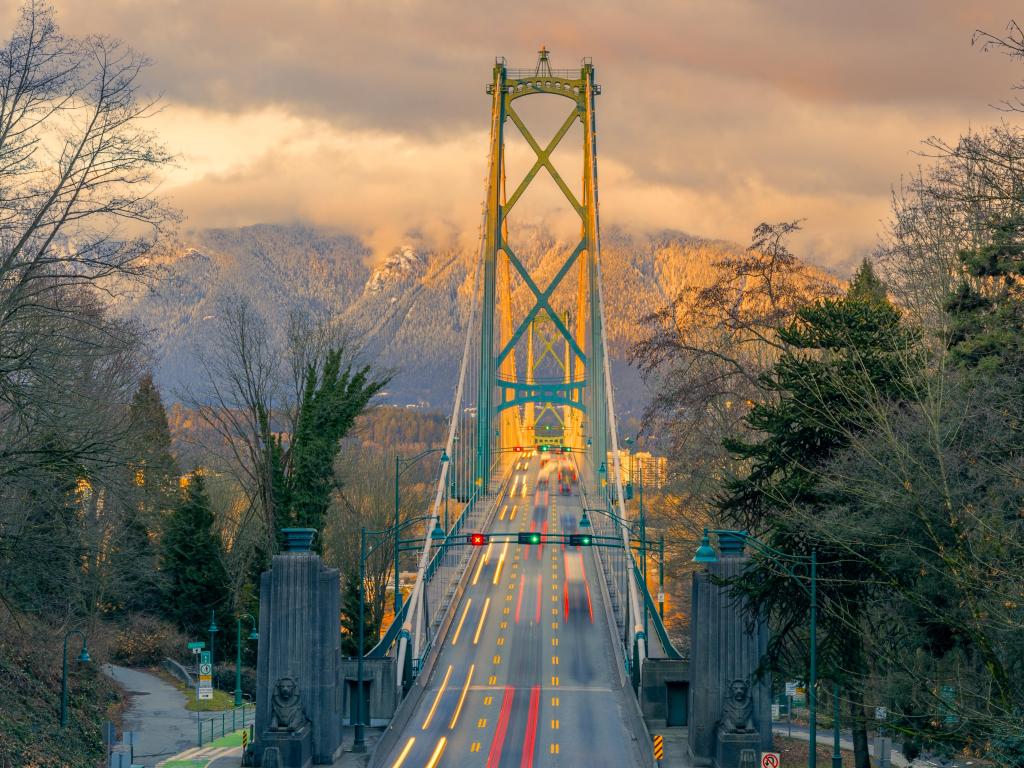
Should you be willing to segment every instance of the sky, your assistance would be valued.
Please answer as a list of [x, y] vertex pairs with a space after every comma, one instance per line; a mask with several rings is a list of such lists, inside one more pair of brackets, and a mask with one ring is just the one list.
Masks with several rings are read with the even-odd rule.
[[[486, 171], [490, 102], [485, 90], [496, 55], [505, 57], [511, 67], [533, 67], [540, 45], [546, 45], [556, 68], [578, 67], [582, 57], [591, 56], [603, 94], [596, 100], [601, 223], [639, 231], [667, 228], [745, 243], [758, 223], [804, 218], [806, 227], [794, 246], [800, 254], [843, 275], [878, 242], [894, 186], [928, 159], [918, 154], [929, 135], [952, 140], [969, 129], [1015, 118], [992, 108], [1024, 77], [1024, 64], [970, 44], [977, 28], [1001, 33], [1019, 5], [1002, 0], [591, 0], [587, 2], [444, 0], [54, 0], [59, 22], [68, 35], [103, 33], [119, 37], [153, 59], [144, 77], [146, 89], [162, 94], [164, 108], [152, 125], [179, 159], [161, 186], [192, 228], [303, 221], [352, 231], [383, 254], [411, 237], [437, 241], [477, 235]], [[518, 214], [563, 228], [571, 226], [552, 182], [545, 180]], [[531, 106], [542, 145], [567, 112], [569, 101], [539, 96]], [[566, 179], [578, 182], [581, 138], [570, 133], [555, 158]], [[509, 186], [513, 186], [532, 159], [520, 138], [509, 137]], [[14, 20], [18, 2], [0, 0], [0, 22]]]

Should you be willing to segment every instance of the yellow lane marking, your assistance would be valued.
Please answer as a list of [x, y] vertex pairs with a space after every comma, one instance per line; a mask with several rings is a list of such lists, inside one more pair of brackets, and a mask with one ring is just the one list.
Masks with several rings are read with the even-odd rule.
[[393, 765], [392, 768], [400, 768], [406, 758], [411, 750], [415, 742], [415, 737], [410, 737], [406, 745]]
[[505, 514], [508, 509], [508, 505], [506, 504], [505, 504], [499, 514], [499, 520], [504, 520], [504, 518]]
[[508, 621], [503, 621], [499, 623], [499, 628], [503, 630], [508, 628]]
[[471, 744], [470, 748], [470, 752], [473, 753], [479, 752], [481, 748], [481, 743], [478, 741], [476, 741]]
[[477, 644], [485, 621], [489, 606], [490, 598], [488, 597], [485, 601], [473, 640], [473, 645]]
[[551, 679], [551, 683], [552, 687], [558, 687], [559, 685], [559, 678], [556, 676], [552, 676]]
[[501, 661], [501, 656], [499, 655], [495, 655], [492, 660], [494, 665], [500, 665]]
[[513, 600], [513, 596], [512, 594], [508, 594], [505, 598], [506, 602], [510, 602]]
[[558, 622], [552, 622], [552, 628], [553, 630], [557, 630], [558, 628]]
[[488, 547], [483, 556], [480, 560], [471, 585], [475, 586], [477, 582], [483, 567], [487, 562], [490, 555], [492, 544], [488, 544]]
[[[559, 743], [552, 743], [550, 746], [550, 754], [559, 754]], [[428, 765], [428, 768], [433, 768], [433, 765]]]
[[558, 719], [552, 719], [551, 722], [551, 726], [552, 730], [559, 730], [560, 726], [560, 723]]
[[457, 629], [452, 641], [453, 647], [457, 642], [463, 625], [465, 621], [472, 602], [472, 598], [467, 598], [466, 606], [457, 627]]
[[509, 543], [507, 540], [504, 545], [498, 561], [492, 583], [495, 585], [498, 583], [503, 564], [506, 556]]
[[503, 611], [503, 615], [507, 615], [506, 616], [510, 614], [510, 609], [509, 607], [505, 607]]
[[559, 665], [559, 658], [557, 655], [553, 655], [555, 656], [552, 656], [552, 665]]
[[441, 737], [435, 750], [425, 767], [426, 768], [436, 768], [439, 762], [446, 745], [447, 741], [446, 737]]
[[558, 707], [560, 704], [560, 698], [557, 696], [552, 696], [551, 701], [552, 708], [553, 707]]
[[479, 728], [485, 728], [486, 726], [487, 720], [484, 718], [480, 718], [482, 719], [478, 719], [477, 726]]
[[558, 596], [556, 595], [552, 595], [551, 598], [552, 602], [557, 602], [558, 600]]
[[489, 706], [491, 705], [493, 701], [493, 697], [491, 696], [485, 696], [483, 700], [483, 705], [485, 706]]
[[427, 730], [440, 700], [444, 693], [454, 667], [450, 664], [426, 719], [422, 727], [423, 730]]
[[552, 637], [551, 640], [551, 645], [557, 647], [559, 643], [559, 639], [556, 637]]
[[492, 686], [496, 685], [496, 675], [490, 675], [488, 679], [488, 685]]
[[517, 505], [513, 505], [509, 519], [510, 521], [514, 520], [516, 515], [517, 509]]
[[[558, 609], [556, 608], [552, 608], [552, 615], [557, 616], [558, 614]], [[557, 598], [553, 596], [553, 602], [557, 602]]]
[[475, 665], [471, 664], [455, 711], [451, 719], [449, 726], [450, 730], [453, 730], [460, 714], [475, 670]]
[[504, 637], [499, 636], [497, 639], [497, 643], [495, 643], [499, 646], [503, 646], [505, 641]]

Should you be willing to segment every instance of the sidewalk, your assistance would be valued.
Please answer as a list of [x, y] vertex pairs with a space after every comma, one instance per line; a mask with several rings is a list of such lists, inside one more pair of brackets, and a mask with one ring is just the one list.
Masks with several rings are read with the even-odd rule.
[[[929, 768], [938, 764], [922, 758], [912, 761], [907, 760], [898, 749], [897, 745], [893, 744], [891, 755], [891, 764], [897, 768], [913, 768], [917, 765], [921, 768]], [[807, 741], [809, 737], [808, 727], [794, 723], [792, 727], [792, 738]], [[831, 728], [826, 731], [818, 730], [817, 737], [817, 743], [832, 746], [834, 737]], [[789, 726], [785, 721], [773, 721], [773, 733], [780, 736], [788, 736]], [[853, 744], [848, 731], [842, 731], [840, 735], [840, 746], [842, 750], [853, 751]]]
[[123, 729], [135, 733], [134, 762], [147, 768], [154, 768], [159, 761], [175, 754], [195, 743], [196, 731], [196, 715], [186, 710], [186, 698], [175, 687], [155, 676], [144, 671], [106, 664], [102, 670], [123, 688], [129, 697], [129, 704], [124, 714]]

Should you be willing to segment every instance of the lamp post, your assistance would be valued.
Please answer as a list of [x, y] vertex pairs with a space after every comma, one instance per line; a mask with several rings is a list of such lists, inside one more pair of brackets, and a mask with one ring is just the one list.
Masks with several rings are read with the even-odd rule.
[[[427, 455], [441, 451], [440, 462], [445, 463], [449, 461], [446, 449], [442, 447], [425, 450], [410, 458], [404, 459], [396, 453], [395, 460], [394, 493], [394, 523], [393, 527], [397, 529], [400, 523], [400, 477], [406, 471]], [[400, 571], [398, 543], [396, 538], [394, 553], [394, 610], [396, 618], [402, 607], [402, 598], [400, 590]], [[446, 531], [447, 529], [447, 494], [446, 496]]]
[[64, 728], [67, 723], [68, 695], [68, 640], [73, 635], [78, 635], [82, 640], [82, 645], [80, 653], [77, 660], [83, 663], [87, 663], [91, 661], [88, 651], [86, 639], [84, 634], [81, 630], [75, 629], [71, 629], [65, 636], [63, 642], [63, 662], [61, 703], [60, 714], [60, 727]]
[[838, 682], [834, 682], [833, 693], [834, 712], [833, 717], [833, 745], [834, 749], [832, 759], [832, 768], [843, 768], [842, 763], [842, 758], [840, 750], [840, 688]]
[[[810, 555], [796, 555], [779, 551], [760, 541], [743, 530], [716, 530], [712, 531], [720, 537], [724, 535], [737, 538], [744, 542], [748, 542], [758, 551], [777, 564], [805, 590], [809, 597], [810, 619], [810, 648], [808, 692], [809, 728], [809, 737], [808, 768], [816, 768], [817, 722], [816, 718], [817, 646], [817, 551], [813, 548]], [[708, 529], [705, 528], [701, 542], [693, 559], [694, 562], [705, 564], [718, 562], [718, 555], [710, 544]], [[803, 584], [802, 579], [785, 564], [787, 560], [791, 562], [809, 563], [809, 588]]]
[[366, 753], [365, 732], [365, 721], [363, 686], [364, 682], [365, 630], [365, 566], [367, 558], [380, 547], [384, 540], [374, 545], [367, 551], [366, 544], [367, 535], [385, 537], [393, 533], [396, 543], [396, 552], [401, 543], [411, 543], [424, 540], [418, 539], [400, 541], [399, 534], [406, 527], [425, 520], [434, 520], [434, 526], [430, 533], [430, 540], [437, 542], [444, 541], [448, 536], [440, 527], [440, 522], [436, 516], [424, 516], [403, 522], [396, 526], [377, 531], [369, 531], [364, 527], [360, 528], [359, 603], [357, 663], [356, 723], [352, 751], [358, 753]]
[[219, 630], [215, 622], [215, 610], [211, 610], [211, 622], [208, 631], [210, 635], [210, 658], [211, 670], [215, 664], [214, 659], [214, 643], [215, 635]]
[[659, 613], [659, 617], [664, 621], [664, 535], [662, 534], [659, 541]]
[[256, 627], [256, 619], [250, 614], [246, 613], [237, 618], [236, 642], [237, 646], [236, 665], [236, 685], [234, 693], [234, 702], [236, 707], [242, 705], [241, 675], [242, 653], [242, 622], [243, 618], [249, 619], [252, 628], [248, 638], [251, 641], [257, 641], [259, 636]]

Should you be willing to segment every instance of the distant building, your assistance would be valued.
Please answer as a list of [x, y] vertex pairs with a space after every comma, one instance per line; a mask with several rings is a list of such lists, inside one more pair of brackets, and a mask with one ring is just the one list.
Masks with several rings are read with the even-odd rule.
[[[631, 483], [635, 486], [639, 485], [641, 477], [645, 488], [660, 489], [668, 483], [667, 457], [655, 456], [649, 452], [640, 452], [632, 453], [624, 448], [618, 451], [623, 483]], [[613, 465], [614, 452], [609, 452], [607, 456], [607, 465], [610, 469]]]

